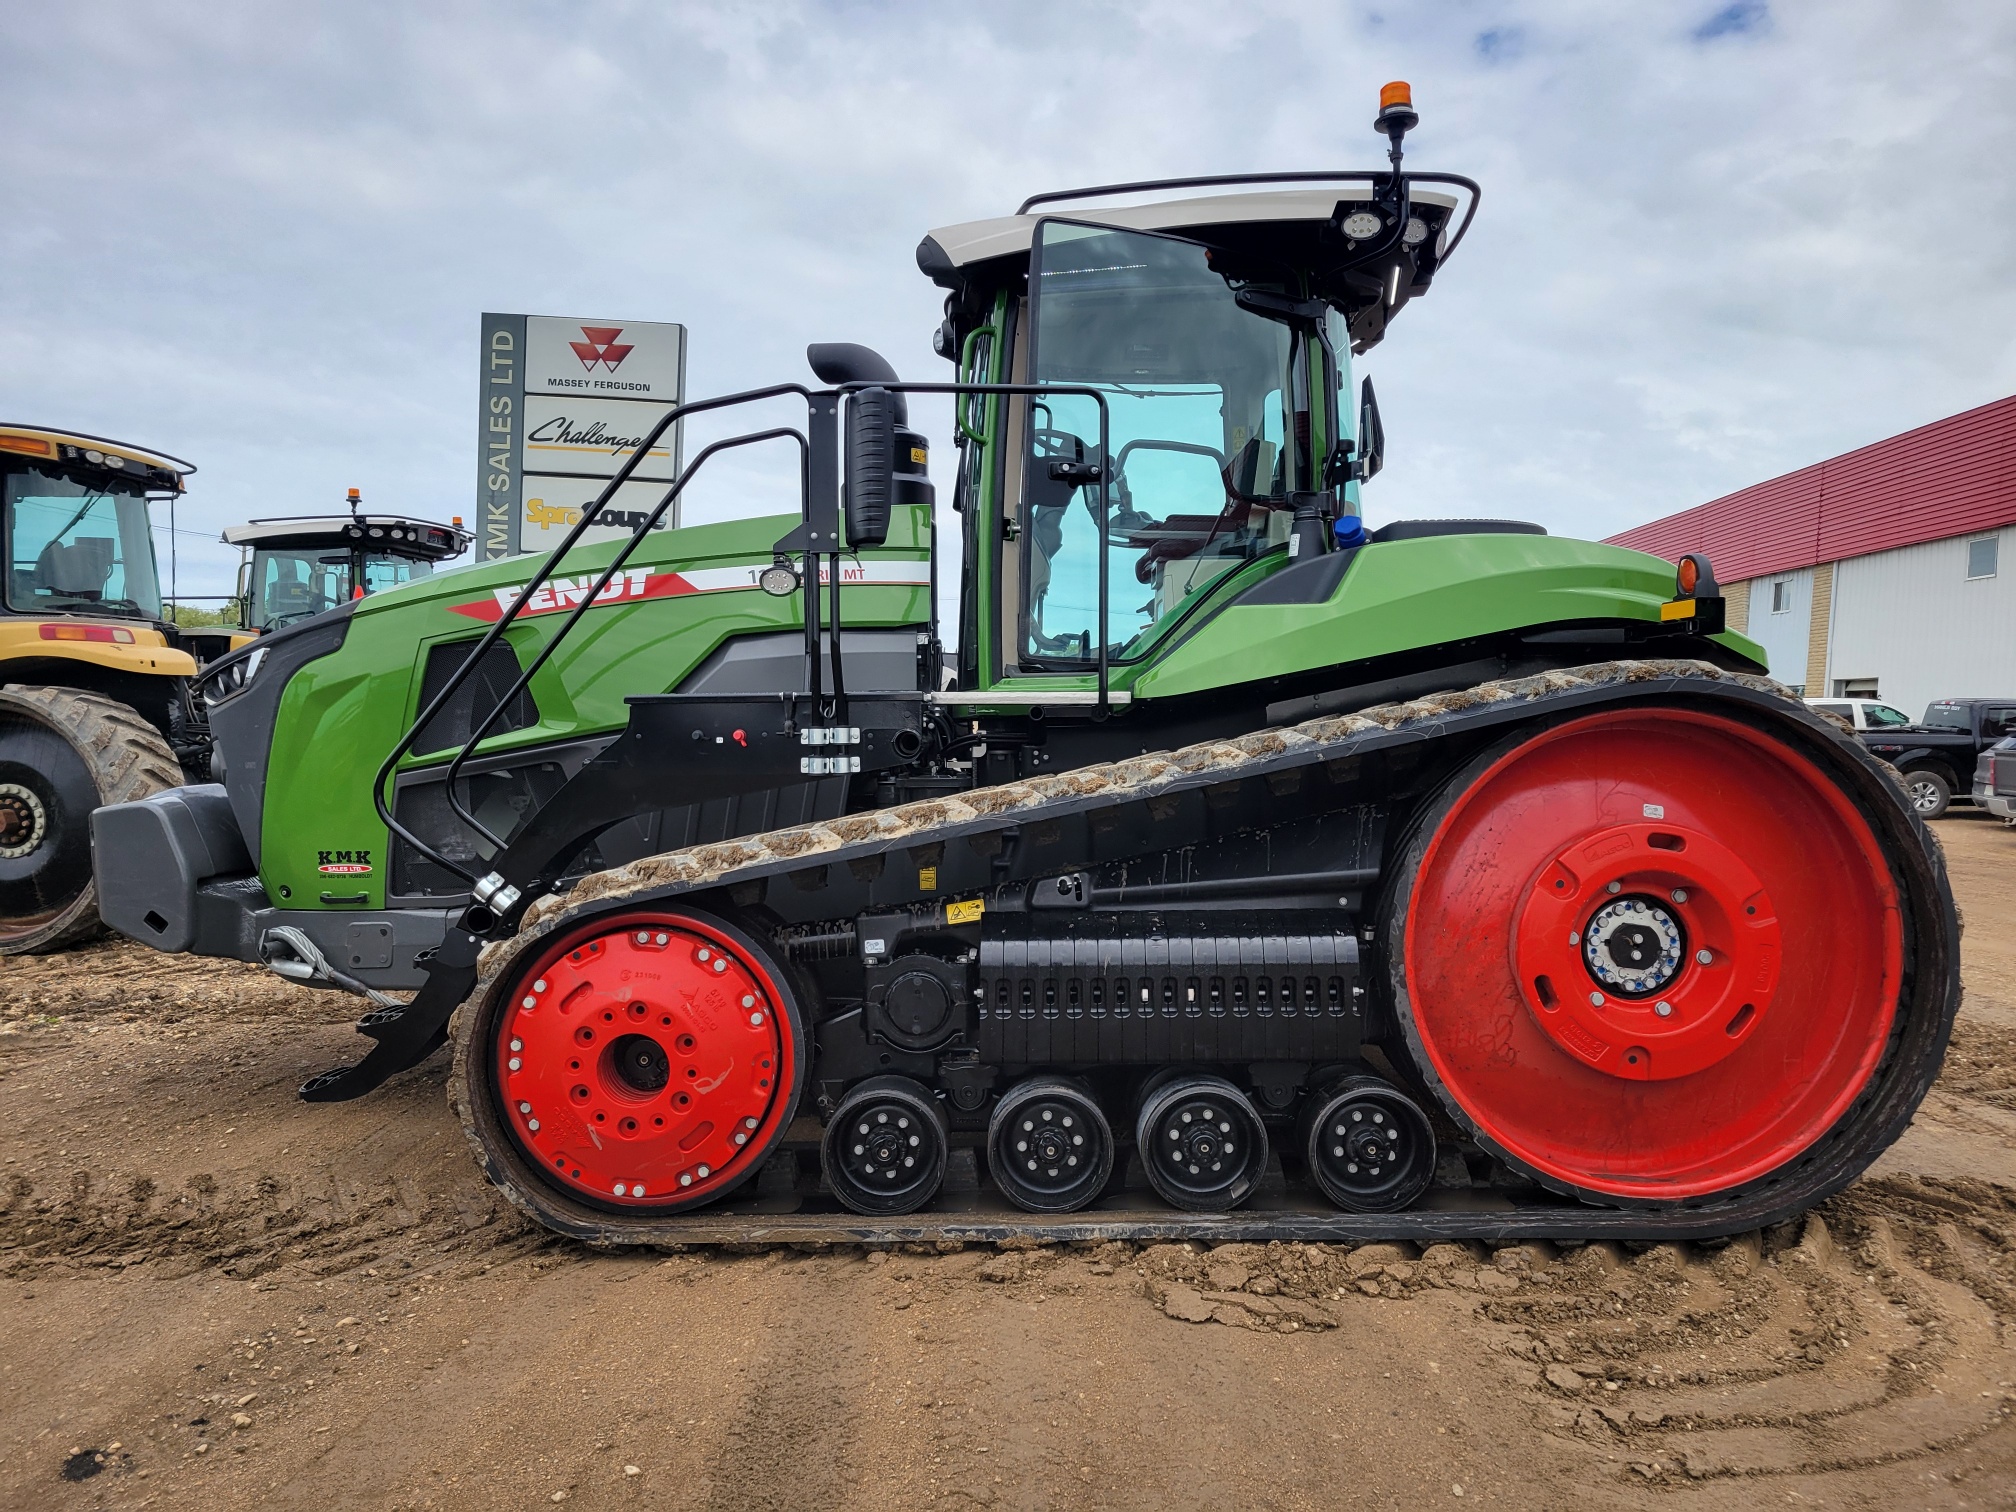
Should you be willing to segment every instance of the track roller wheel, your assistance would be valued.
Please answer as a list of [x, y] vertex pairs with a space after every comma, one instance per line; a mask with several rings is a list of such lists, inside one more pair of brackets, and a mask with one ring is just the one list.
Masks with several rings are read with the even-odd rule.
[[1230, 1082], [1216, 1075], [1185, 1073], [1150, 1082], [1136, 1121], [1136, 1143], [1146, 1174], [1155, 1191], [1173, 1206], [1193, 1211], [1227, 1211], [1239, 1205], [1255, 1191], [1266, 1167], [1268, 1148], [1265, 1128], [1253, 1104]]
[[1082, 1208], [1099, 1196], [1111, 1173], [1115, 1148], [1109, 1123], [1089, 1091], [1073, 1081], [1051, 1077], [1034, 1077], [1017, 1084], [998, 1103], [990, 1121], [987, 1140], [989, 1170], [1001, 1191], [1016, 1205], [1037, 1213], [1063, 1213]]
[[609, 916], [555, 936], [529, 955], [526, 966], [484, 1000], [473, 1027], [464, 1073], [471, 1128], [501, 1184], [563, 1228], [578, 1228], [579, 1211], [661, 1215], [721, 1198], [754, 1173], [784, 1134], [799, 1094], [806, 1060], [800, 1014], [784, 978], [752, 940], [722, 920], [695, 913], [643, 912]]
[[1348, 1212], [1396, 1212], [1411, 1205], [1429, 1185], [1435, 1169], [1436, 1143], [1428, 1117], [1418, 1105], [1392, 1085], [1373, 1075], [1352, 1075], [1325, 1087], [1310, 1099], [1302, 1120], [1302, 1151], [1311, 1176], [1331, 1202]]
[[917, 1210], [934, 1196], [943, 1180], [947, 1162], [949, 1125], [937, 1099], [923, 1086], [907, 1077], [877, 1076], [856, 1085], [844, 1096], [825, 1132], [821, 1147], [823, 1174], [836, 1197], [852, 1211], [873, 1216], [899, 1215]]
[[1871, 1082], [1883, 1057], [1904, 988], [1901, 897], [1871, 822], [1827, 773], [1769, 728], [1687, 707], [1652, 707], [1576, 717], [1502, 743], [1461, 770], [1429, 808], [1397, 867], [1384, 941], [1401, 1031], [1414, 1066], [1460, 1124], [1519, 1169], [1589, 1200], [1664, 1202], [1721, 1195], [1784, 1170], [1843, 1120]]
[[[102, 933], [93, 878], [89, 818], [95, 807], [142, 798], [182, 782], [180, 763], [155, 728], [129, 706], [98, 695], [69, 689], [11, 686], [0, 690], [0, 955], [51, 952]], [[170, 684], [162, 678], [164, 701]]]

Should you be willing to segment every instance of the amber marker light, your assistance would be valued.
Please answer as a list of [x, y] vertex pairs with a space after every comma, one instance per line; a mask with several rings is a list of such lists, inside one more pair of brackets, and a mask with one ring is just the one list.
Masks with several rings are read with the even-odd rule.
[[48, 441], [38, 438], [9, 434], [0, 434], [0, 449], [24, 454], [46, 456], [53, 455], [53, 448]]
[[1699, 562], [1691, 555], [1682, 557], [1678, 564], [1676, 579], [1677, 593], [1679, 597], [1692, 597], [1699, 581]]

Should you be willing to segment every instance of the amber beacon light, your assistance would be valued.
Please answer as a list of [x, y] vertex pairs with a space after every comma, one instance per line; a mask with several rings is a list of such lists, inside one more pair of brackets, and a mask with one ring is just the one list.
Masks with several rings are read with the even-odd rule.
[[1404, 81], [1393, 81], [1384, 85], [1380, 92], [1380, 111], [1375, 123], [1376, 130], [1390, 134], [1396, 131], [1403, 133], [1418, 123], [1419, 117], [1412, 104], [1410, 85]]

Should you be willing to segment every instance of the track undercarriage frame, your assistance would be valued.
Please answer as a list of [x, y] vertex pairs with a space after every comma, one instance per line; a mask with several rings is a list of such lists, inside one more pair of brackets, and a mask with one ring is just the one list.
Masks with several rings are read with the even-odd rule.
[[[1905, 1126], [1935, 1074], [1957, 1002], [1957, 930], [1938, 850], [1879, 764], [1768, 682], [1689, 662], [1611, 663], [1463, 690], [1247, 737], [695, 849], [596, 875], [533, 906], [516, 936], [484, 948], [473, 996], [458, 1020], [454, 1104], [493, 1179], [542, 1222], [595, 1243], [637, 1244], [1159, 1239], [1302, 1240], [1575, 1238], [1678, 1239], [1735, 1232], [1784, 1219], [1848, 1183]], [[1400, 1212], [1340, 1212], [1313, 1189], [1292, 1148], [1237, 1211], [1181, 1212], [1116, 1178], [1092, 1207], [1066, 1214], [1022, 1211], [983, 1186], [976, 1128], [949, 1130], [950, 1183], [927, 1210], [873, 1215], [841, 1209], [800, 1156], [813, 1132], [806, 1118], [782, 1117], [718, 1203], [667, 1216], [639, 1203], [558, 1190], [531, 1166], [526, 1132], [514, 1129], [494, 1027], [556, 940], [618, 931], [640, 916], [730, 920], [753, 967], [771, 978], [765, 998], [790, 996], [806, 1050], [838, 1007], [820, 981], [819, 949], [846, 951], [845, 971], [870, 976], [869, 935], [905, 915], [960, 981], [984, 981], [983, 947], [1004, 923], [1045, 939], [1067, 931], [1027, 923], [1091, 917], [1103, 886], [1112, 905], [1139, 904], [1161, 932], [1181, 905], [1276, 906], [1322, 886], [1350, 920], [1344, 1013], [1321, 1001], [1301, 1019], [1303, 1085], [1314, 1084], [1317, 1057], [1371, 1054], [1455, 1136], [1480, 1180], [1432, 1188], [1424, 1203]], [[1452, 1103], [1420, 1038], [1402, 1032], [1408, 970], [1387, 948], [1407, 899], [1391, 889], [1407, 858], [1408, 824], [1463, 763], [1563, 724], [1653, 710], [1710, 717], [1766, 733], [1824, 771], [1906, 867], [1891, 880], [1909, 946], [1895, 1015], [1851, 1103], [1801, 1156], [1736, 1189], [1679, 1201], [1581, 1190], [1535, 1166]], [[1314, 875], [1304, 864], [1258, 876], [1248, 869], [1213, 898], [1212, 848], [1249, 846], [1270, 827], [1320, 830], [1324, 814], [1353, 816], [1370, 842], [1352, 859], [1371, 863]], [[959, 1032], [924, 1054], [905, 1054], [885, 1031], [858, 1039], [957, 1107], [960, 1064], [1001, 1050], [1003, 1031], [968, 1017]], [[1183, 856], [1191, 876], [1112, 888], [1116, 868], [1167, 865]], [[1082, 908], [1032, 910], [1027, 900], [1046, 886], [1088, 894]], [[1052, 1030], [1096, 1037], [1089, 1015], [1071, 1021], [1059, 995]], [[818, 1068], [799, 1067], [806, 1096], [785, 1111], [810, 1108], [820, 1097]], [[935, 868], [935, 892], [955, 902], [927, 899], [916, 886], [921, 861]], [[1127, 1098], [1105, 1097], [1117, 1125], [1126, 1122]], [[1059, 1061], [1055, 1032], [1038, 1052], [1046, 1066]], [[1098, 1080], [1098, 1062], [1057, 1067]], [[1004, 1066], [1003, 1083], [1031, 1068]]]

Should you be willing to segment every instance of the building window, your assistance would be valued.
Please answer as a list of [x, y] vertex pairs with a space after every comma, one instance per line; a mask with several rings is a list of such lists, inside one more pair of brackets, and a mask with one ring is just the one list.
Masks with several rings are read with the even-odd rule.
[[1788, 613], [1791, 608], [1791, 597], [1792, 579], [1774, 580], [1771, 585], [1771, 613]]
[[1992, 536], [1968, 541], [1967, 578], [1971, 580], [1997, 576], [1999, 537]]

